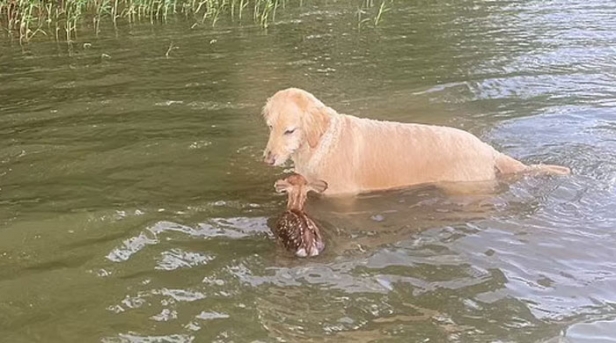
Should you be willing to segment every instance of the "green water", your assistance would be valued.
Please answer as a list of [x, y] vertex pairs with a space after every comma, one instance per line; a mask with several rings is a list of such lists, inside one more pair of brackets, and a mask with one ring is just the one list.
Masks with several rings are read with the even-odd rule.
[[[277, 13], [276, 23], [264, 30], [248, 21], [195, 26], [181, 19], [166, 24], [105, 27], [98, 37], [84, 29], [71, 47], [44, 37], [23, 48], [3, 34], [0, 39], [0, 342], [522, 342], [616, 342], [616, 264], [614, 260], [616, 209], [616, 6], [612, 1], [395, 1], [379, 26], [357, 29], [357, 4], [345, 1], [304, 2], [304, 8], [293, 6]], [[306, 89], [340, 112], [364, 117], [446, 125], [467, 129], [507, 153], [528, 163], [555, 163], [572, 167], [573, 177], [525, 179], [504, 185], [497, 195], [447, 196], [429, 188], [362, 197], [350, 209], [325, 199], [310, 199], [310, 213], [324, 223], [327, 246], [324, 256], [298, 261], [274, 247], [267, 223], [283, 210], [285, 199], [274, 193], [273, 182], [285, 172], [260, 162], [268, 134], [259, 112], [268, 96], [289, 85]]]

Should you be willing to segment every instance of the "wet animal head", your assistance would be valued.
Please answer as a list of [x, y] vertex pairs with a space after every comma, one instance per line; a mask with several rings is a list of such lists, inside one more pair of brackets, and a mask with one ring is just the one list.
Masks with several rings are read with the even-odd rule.
[[264, 152], [264, 160], [268, 165], [278, 166], [282, 165], [300, 149], [306, 147], [315, 148], [331, 121], [327, 112], [331, 110], [310, 93], [296, 88], [290, 88], [278, 92], [269, 98], [263, 109], [263, 116], [270, 130], [269, 139]]
[[326, 182], [321, 180], [313, 181], [309, 182], [306, 178], [299, 174], [293, 174], [283, 179], [276, 181], [275, 186], [276, 191], [280, 193], [286, 192], [288, 195], [287, 210], [292, 210], [303, 211], [308, 192], [313, 191], [319, 193], [324, 192], [328, 186]]

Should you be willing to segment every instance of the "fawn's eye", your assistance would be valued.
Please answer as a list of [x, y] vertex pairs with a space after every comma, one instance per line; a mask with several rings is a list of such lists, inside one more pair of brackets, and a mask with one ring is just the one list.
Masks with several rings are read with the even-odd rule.
[[289, 135], [293, 133], [295, 130], [296, 129], [290, 129], [285, 131], [285, 135]]

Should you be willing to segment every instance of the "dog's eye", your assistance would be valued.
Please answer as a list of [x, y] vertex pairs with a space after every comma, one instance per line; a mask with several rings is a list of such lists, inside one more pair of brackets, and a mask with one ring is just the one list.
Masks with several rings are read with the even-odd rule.
[[272, 125], [268, 125], [269, 130], [271, 131], [273, 129]]
[[296, 129], [290, 129], [285, 131], [285, 135], [289, 135], [293, 133], [295, 130]]

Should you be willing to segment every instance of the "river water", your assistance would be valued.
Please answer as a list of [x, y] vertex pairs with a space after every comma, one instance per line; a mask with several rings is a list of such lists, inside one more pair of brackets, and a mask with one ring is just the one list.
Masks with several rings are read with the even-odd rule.
[[[482, 342], [616, 342], [616, 8], [609, 0], [447, 1], [392, 2], [379, 25], [357, 26], [357, 4], [347, 1], [316, 1], [278, 11], [275, 23], [264, 31], [249, 20], [199, 25], [181, 18], [166, 24], [104, 27], [98, 37], [86, 28], [79, 33], [71, 49], [44, 36], [23, 48], [3, 35], [0, 39], [0, 335], [3, 342]], [[311, 197], [308, 210], [323, 223], [328, 246], [323, 256], [308, 260], [293, 259], [275, 247], [267, 226], [284, 208], [285, 198], [274, 193], [273, 182], [289, 170], [265, 166], [260, 159], [268, 134], [259, 112], [268, 96], [288, 86], [303, 87], [340, 112], [364, 117], [454, 126], [470, 131], [504, 152], [529, 163], [545, 162], [570, 166], [573, 176], [526, 178], [503, 183], [496, 194], [447, 195], [428, 187], [359, 197], [352, 205]]]

